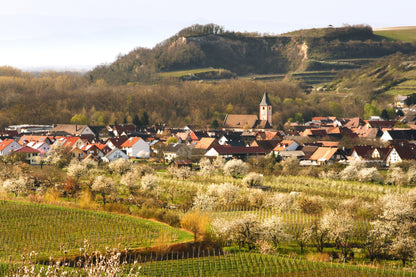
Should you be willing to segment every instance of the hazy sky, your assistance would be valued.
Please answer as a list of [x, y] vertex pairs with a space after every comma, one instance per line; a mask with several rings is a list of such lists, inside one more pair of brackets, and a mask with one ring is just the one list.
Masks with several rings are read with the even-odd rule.
[[297, 0], [258, 0], [254, 1], [240, 0], [210, 0], [206, 1], [190, 0], [35, 0], [0, 0], [0, 65], [8, 65], [21, 68], [53, 66], [58, 67], [68, 67], [93, 66], [114, 61], [119, 53], [124, 54], [137, 47], [151, 47], [176, 33], [180, 30], [193, 24], [202, 24], [213, 23], [224, 26], [226, 30], [239, 31], [253, 31], [276, 34], [304, 28], [325, 27], [329, 25], [338, 26], [345, 24], [368, 24], [373, 27], [416, 26], [416, 0]]

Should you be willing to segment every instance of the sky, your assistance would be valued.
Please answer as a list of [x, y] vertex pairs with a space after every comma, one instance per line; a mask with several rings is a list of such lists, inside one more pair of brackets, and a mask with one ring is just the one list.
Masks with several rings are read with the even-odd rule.
[[196, 24], [216, 23], [231, 31], [244, 31], [277, 34], [300, 29], [319, 28], [331, 25], [338, 27], [348, 24], [367, 24], [375, 28], [401, 26], [416, 26], [415, 14], [416, 8], [416, 0], [297, 0], [210, 0], [206, 1], [190, 0], [15, 0], [0, 0], [0, 66], [7, 65], [23, 69], [40, 68], [63, 69], [89, 69], [98, 65], [111, 63], [121, 54], [125, 54], [137, 47], [151, 48], [186, 27]]

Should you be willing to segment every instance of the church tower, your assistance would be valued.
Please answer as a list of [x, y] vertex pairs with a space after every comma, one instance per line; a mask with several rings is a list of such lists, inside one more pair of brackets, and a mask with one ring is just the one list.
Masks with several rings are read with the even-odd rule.
[[259, 119], [262, 120], [267, 120], [269, 123], [271, 127], [272, 125], [272, 106], [268, 96], [267, 92], [265, 92], [261, 102], [260, 101], [259, 108]]

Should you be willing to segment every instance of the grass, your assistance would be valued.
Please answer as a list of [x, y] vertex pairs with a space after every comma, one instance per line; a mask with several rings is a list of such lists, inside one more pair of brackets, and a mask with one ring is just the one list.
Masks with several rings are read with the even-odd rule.
[[188, 76], [196, 74], [211, 72], [215, 72], [220, 73], [225, 70], [221, 69], [209, 68], [200, 68], [198, 69], [193, 69], [180, 71], [176, 71], [164, 72], [158, 74], [159, 77], [164, 78], [179, 78]]
[[21, 255], [33, 251], [39, 252], [39, 257], [47, 258], [51, 255], [55, 257], [62, 255], [61, 250], [66, 248], [68, 256], [80, 254], [78, 248], [84, 246], [84, 240], [88, 240], [94, 249], [102, 250], [106, 247], [134, 248], [147, 247], [159, 244], [167, 244], [192, 240], [192, 234], [160, 223], [130, 216], [47, 205], [12, 201], [0, 201], [0, 263], [10, 256], [14, 259], [19, 259]]
[[416, 27], [398, 27], [396, 28], [389, 28], [377, 30], [377, 28], [373, 33], [381, 39], [385, 39], [395, 41], [411, 42], [416, 41]]

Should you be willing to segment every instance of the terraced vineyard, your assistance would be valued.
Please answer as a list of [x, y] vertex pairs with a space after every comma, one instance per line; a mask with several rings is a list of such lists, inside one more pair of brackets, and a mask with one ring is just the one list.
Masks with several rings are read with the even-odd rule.
[[386, 92], [386, 94], [395, 95], [409, 95], [415, 93], [416, 93], [416, 80], [414, 79], [412, 80], [407, 80], [403, 82], [402, 82], [396, 86], [395, 86]]
[[0, 201], [0, 263], [8, 260], [10, 255], [13, 260], [20, 259], [22, 255], [34, 251], [39, 252], [39, 258], [47, 259], [51, 256], [57, 257], [62, 255], [61, 251], [64, 249], [68, 251], [67, 256], [80, 254], [78, 248], [83, 246], [84, 240], [88, 240], [93, 248], [97, 250], [102, 250], [106, 247], [134, 248], [151, 246], [157, 244], [180, 242], [191, 240], [193, 236], [189, 233], [160, 223], [129, 216], [54, 206], [10, 201]]

